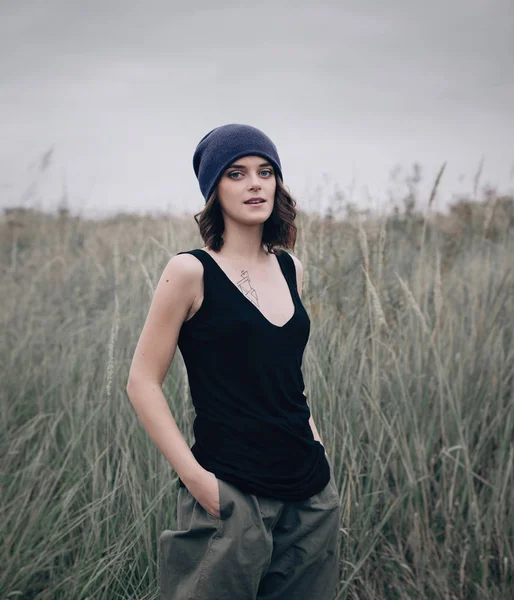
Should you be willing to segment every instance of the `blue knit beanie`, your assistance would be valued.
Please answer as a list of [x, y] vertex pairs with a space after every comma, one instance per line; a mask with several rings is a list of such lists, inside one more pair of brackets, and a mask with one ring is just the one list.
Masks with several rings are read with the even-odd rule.
[[193, 158], [193, 167], [206, 203], [225, 169], [236, 159], [249, 155], [255, 155], [264, 157], [271, 163], [279, 177], [283, 181], [281, 165], [276, 146], [268, 136], [258, 129], [252, 126], [241, 124], [228, 124], [213, 129], [203, 137], [196, 147]]

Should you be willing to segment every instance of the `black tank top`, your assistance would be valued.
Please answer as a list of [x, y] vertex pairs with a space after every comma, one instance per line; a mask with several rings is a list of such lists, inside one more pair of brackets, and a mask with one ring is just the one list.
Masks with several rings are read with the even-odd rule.
[[199, 464], [219, 478], [233, 484], [246, 493], [262, 495], [286, 501], [302, 501], [321, 491], [330, 481], [330, 468], [322, 445], [314, 439], [309, 423], [310, 412], [304, 393], [304, 382], [301, 369], [303, 354], [310, 335], [310, 321], [297, 290], [295, 265], [288, 252], [279, 250], [277, 258], [294, 302], [294, 315], [282, 326], [273, 325], [263, 314], [233, 283], [211, 255], [202, 249], [194, 249], [177, 254], [192, 253], [203, 265], [204, 300], [198, 311], [182, 324], [177, 342], [187, 370], [192, 400], [196, 415], [193, 425], [195, 441], [191, 450]]

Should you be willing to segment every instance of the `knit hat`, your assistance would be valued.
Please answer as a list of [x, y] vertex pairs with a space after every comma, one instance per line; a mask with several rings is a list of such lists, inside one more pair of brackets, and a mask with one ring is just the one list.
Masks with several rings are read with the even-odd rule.
[[228, 124], [213, 129], [203, 137], [196, 147], [193, 158], [193, 167], [206, 203], [225, 169], [236, 159], [249, 155], [255, 155], [264, 157], [271, 163], [281, 180], [283, 180], [281, 165], [276, 146], [268, 136], [258, 129], [252, 126], [241, 124]]

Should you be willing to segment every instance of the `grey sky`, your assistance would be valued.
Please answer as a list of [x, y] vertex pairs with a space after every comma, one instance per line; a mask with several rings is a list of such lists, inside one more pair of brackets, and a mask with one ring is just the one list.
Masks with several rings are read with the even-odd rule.
[[46, 209], [54, 207], [65, 178], [72, 208], [93, 215], [123, 210], [200, 210], [204, 203], [191, 164], [194, 147], [207, 131], [226, 122], [248, 123], [261, 128], [275, 141], [281, 157], [285, 181], [302, 207], [321, 205], [335, 183], [345, 190], [355, 181], [355, 197], [362, 205], [368, 189], [374, 206], [385, 205], [390, 170], [399, 163], [407, 172], [414, 161], [420, 161], [429, 187], [443, 160], [448, 160], [440, 204], [454, 191], [470, 191], [479, 159], [485, 158], [483, 182], [489, 181], [504, 190], [514, 189], [514, 0], [346, 1], [314, 3], [281, 1], [200, 3], [196, 2], [91, 0], [82, 4], [56, 0], [45, 2], [0, 0], [0, 206], [18, 204], [33, 179], [38, 158], [50, 147], [54, 148], [51, 165], [38, 182], [38, 195], [25, 198], [30, 206], [38, 196]]

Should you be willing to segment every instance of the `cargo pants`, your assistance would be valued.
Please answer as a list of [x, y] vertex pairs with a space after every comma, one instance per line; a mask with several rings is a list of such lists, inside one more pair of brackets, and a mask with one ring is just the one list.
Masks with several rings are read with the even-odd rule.
[[340, 519], [340, 498], [332, 472], [331, 479], [322, 491], [302, 502], [285, 502], [272, 498], [245, 493], [233, 484], [219, 479], [220, 518], [210, 514], [196, 500], [187, 488], [180, 487], [177, 500], [177, 530], [163, 530], [159, 539], [159, 579], [161, 600], [332, 600], [335, 594], [339, 575]]

